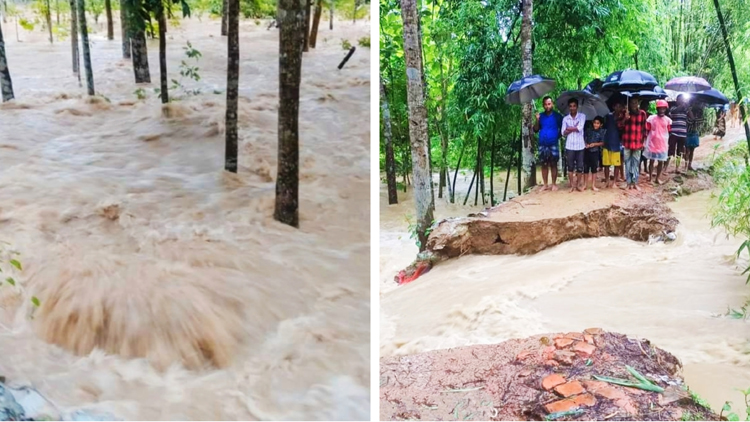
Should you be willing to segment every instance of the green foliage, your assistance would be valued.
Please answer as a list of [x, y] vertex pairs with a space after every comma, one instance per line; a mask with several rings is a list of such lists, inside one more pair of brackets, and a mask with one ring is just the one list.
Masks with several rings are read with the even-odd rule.
[[[416, 222], [412, 221], [412, 217], [407, 215], [406, 220], [408, 224], [408, 231], [410, 234], [410, 239], [414, 240], [417, 247], [421, 249], [421, 243], [419, 240], [419, 226]], [[424, 232], [426, 237], [428, 237], [433, 229], [433, 225], [435, 224], [435, 220], [433, 220], [428, 228]]]
[[28, 31], [33, 31], [35, 26], [34, 23], [24, 18], [20, 18], [18, 24], [24, 29]]
[[186, 46], [182, 48], [184, 49], [187, 60], [182, 60], [179, 67], [180, 80], [172, 79], [172, 85], [169, 89], [174, 90], [179, 89], [186, 95], [197, 95], [201, 92], [199, 88], [191, 89], [187, 89], [184, 85], [182, 80], [187, 79], [197, 82], [201, 79], [197, 65], [191, 65], [188, 60], [192, 60], [197, 63], [202, 56], [199, 50], [195, 49], [189, 41], [188, 41]]
[[270, 18], [275, 17], [276, 11], [276, 2], [268, 0], [240, 0], [240, 13], [245, 19], [251, 18], [255, 19], [260, 18]]
[[[733, 421], [750, 421], [750, 387], [746, 390], [738, 390], [743, 394], [744, 398], [744, 405], [745, 407], [744, 414], [745, 412], [744, 419], [740, 417], [737, 413], [733, 411], [731, 402], [726, 401], [720, 413], [720, 418], [724, 420]], [[724, 416], [725, 411], [727, 414]], [[727, 419], [723, 419], [724, 417]]]
[[368, 36], [364, 36], [358, 40], [358, 44], [361, 46], [369, 48], [370, 46], [370, 37]]
[[352, 46], [350, 42], [346, 39], [342, 39], [341, 45], [343, 50], [349, 50]]
[[144, 88], [139, 88], [134, 91], [134, 93], [138, 100], [143, 100], [147, 98], [146, 92]]
[[105, 0], [87, 0], [86, 3], [87, 10], [94, 18], [95, 22], [99, 23], [98, 22], [99, 17], [101, 16], [105, 9]]
[[[5, 277], [4, 282], [0, 280], [0, 288], [4, 284], [8, 284], [10, 287], [18, 289], [25, 295], [25, 287], [16, 278], [23, 270], [23, 266], [19, 259], [20, 253], [12, 249], [8, 243], [4, 242], [0, 242], [0, 273], [12, 274]], [[31, 296], [30, 300], [35, 308], [39, 307], [41, 303], [39, 299], [35, 296]]]

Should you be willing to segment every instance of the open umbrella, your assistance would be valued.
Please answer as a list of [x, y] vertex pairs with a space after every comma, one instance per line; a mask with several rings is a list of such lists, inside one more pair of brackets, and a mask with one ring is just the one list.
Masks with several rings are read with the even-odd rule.
[[586, 90], [581, 90], [579, 91], [565, 91], [556, 99], [555, 104], [558, 110], [564, 114], [568, 114], [568, 101], [572, 98], [576, 98], [578, 101], [578, 111], [586, 115], [586, 120], [592, 120], [597, 116], [605, 116], [610, 112], [605, 101], [596, 95]]
[[627, 69], [611, 73], [605, 80], [602, 86], [602, 91], [613, 91], [618, 92], [627, 91], [631, 92], [645, 90], [650, 90], [657, 86], [658, 83], [654, 76], [646, 72], [637, 70]]
[[693, 93], [710, 90], [713, 87], [704, 79], [699, 77], [689, 76], [682, 77], [676, 77], [667, 82], [667, 83], [664, 87], [669, 90], [678, 91], [685, 93]]
[[660, 99], [664, 99], [668, 98], [667, 92], [663, 89], [657, 86], [650, 90], [645, 90], [630, 92], [632, 91], [624, 91], [621, 93], [628, 97], [636, 96], [640, 98], [641, 100], [652, 101]]
[[554, 89], [556, 85], [555, 81], [549, 78], [544, 77], [540, 75], [532, 75], [523, 78], [512, 83], [508, 88], [505, 100], [510, 104], [522, 104], [527, 103], [535, 99], [540, 98]]
[[712, 89], [691, 94], [692, 98], [709, 105], [721, 105], [728, 104], [729, 102], [728, 98], [719, 91], [712, 88]]

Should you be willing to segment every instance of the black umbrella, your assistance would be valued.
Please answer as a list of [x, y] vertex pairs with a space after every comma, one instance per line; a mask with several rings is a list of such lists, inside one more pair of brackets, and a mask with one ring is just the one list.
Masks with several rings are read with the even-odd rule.
[[605, 80], [602, 86], [602, 91], [613, 91], [617, 92], [628, 91], [630, 92], [646, 90], [651, 90], [656, 87], [658, 83], [654, 76], [646, 72], [637, 70], [627, 69], [611, 73]]
[[588, 83], [584, 88], [584, 90], [591, 92], [594, 94], [599, 94], [601, 91], [603, 84], [603, 80], [602, 82], [600, 78], [595, 78], [595, 79]]
[[651, 101], [660, 99], [664, 99], [668, 97], [668, 94], [660, 87], [656, 86], [651, 90], [645, 90], [630, 92], [632, 91], [624, 91], [621, 93], [628, 97], [637, 96], [642, 100]]
[[510, 104], [516, 104], [520, 105], [530, 102], [535, 99], [540, 98], [554, 89], [556, 85], [555, 81], [549, 78], [544, 77], [540, 75], [531, 75], [514, 82], [509, 86], [505, 100]]
[[667, 82], [665, 86], [666, 89], [688, 93], [692, 93], [706, 91], [712, 89], [711, 85], [703, 78], [691, 76], [685, 76], [681, 77], [676, 77]]
[[572, 98], [576, 98], [578, 101], [578, 111], [582, 113], [586, 116], [586, 120], [592, 120], [598, 116], [606, 116], [609, 112], [606, 102], [602, 99], [589, 91], [582, 90], [580, 91], [565, 91], [556, 99], [555, 104], [559, 111], [560, 111], [564, 114], [568, 114], [568, 101]]
[[728, 104], [729, 102], [728, 98], [718, 90], [713, 88], [706, 91], [696, 92], [691, 94], [691, 98], [710, 105], [721, 105]]

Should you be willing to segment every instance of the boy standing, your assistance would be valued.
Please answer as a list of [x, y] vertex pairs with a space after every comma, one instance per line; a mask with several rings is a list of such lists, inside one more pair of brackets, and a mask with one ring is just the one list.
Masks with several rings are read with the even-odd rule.
[[667, 171], [672, 157], [676, 157], [675, 173], [679, 173], [680, 162], [684, 152], [687, 134], [688, 107], [682, 94], [677, 96], [677, 104], [669, 112], [669, 116], [672, 121], [670, 136], [668, 142], [668, 158], [665, 167], [665, 172]]
[[580, 179], [583, 174], [583, 164], [585, 144], [583, 130], [586, 120], [586, 116], [578, 111], [578, 100], [573, 98], [568, 101], [570, 113], [563, 120], [562, 129], [561, 133], [566, 139], [566, 158], [568, 166], [568, 171], [570, 175], [571, 193], [575, 190], [583, 191], [583, 184]]
[[640, 158], [644, 143], [646, 114], [643, 110], [639, 109], [639, 102], [637, 97], [631, 97], [628, 103], [628, 109], [625, 116], [625, 123], [622, 134], [622, 142], [624, 149], [625, 166], [627, 189], [641, 190], [637, 185], [639, 176]]
[[[538, 144], [538, 158], [542, 166], [543, 191], [550, 189], [554, 191], [558, 190], [556, 183], [558, 172], [557, 166], [559, 159], [559, 146], [558, 142], [562, 124], [563, 118], [559, 113], [553, 110], [553, 103], [551, 97], [547, 96], [543, 99], [544, 114], [536, 113], [536, 122], [532, 129], [539, 133]], [[547, 185], [548, 175], [551, 171], [551, 185]]]
[[586, 133], [585, 139], [584, 168], [584, 175], [587, 187], [596, 192], [598, 190], [595, 185], [595, 179], [599, 164], [600, 149], [604, 144], [605, 131], [603, 128], [604, 120], [601, 116], [596, 116], [593, 122], [593, 129], [589, 129]]
[[660, 179], [662, 172], [664, 163], [667, 159], [668, 155], [668, 137], [672, 122], [670, 118], [665, 115], [668, 108], [667, 102], [663, 100], [658, 100], [656, 104], [657, 114], [648, 117], [646, 123], [646, 128], [648, 132], [648, 137], [645, 150], [643, 155], [650, 161], [648, 170], [649, 180], [652, 182], [654, 162], [658, 162], [656, 180], [657, 185], [663, 183]]
[[[605, 142], [603, 147], [602, 160], [604, 168], [605, 179], [607, 183], [605, 187], [612, 187], [622, 177], [621, 142], [620, 130], [624, 127], [624, 114], [623, 105], [616, 101], [613, 105], [613, 111], [606, 116], [605, 127]], [[610, 182], [610, 166], [614, 166], [614, 178]]]

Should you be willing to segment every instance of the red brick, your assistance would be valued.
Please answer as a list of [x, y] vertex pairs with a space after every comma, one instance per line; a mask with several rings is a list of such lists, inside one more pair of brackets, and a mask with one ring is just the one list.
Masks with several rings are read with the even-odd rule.
[[559, 349], [561, 349], [569, 346], [573, 344], [574, 340], [567, 338], [563, 338], [555, 340], [555, 346]]
[[588, 343], [593, 345], [594, 344], [594, 340], [593, 336], [586, 334], [588, 335], [584, 335], [584, 340]]
[[573, 350], [578, 353], [585, 357], [587, 357], [591, 356], [596, 349], [596, 347], [587, 343], [583, 342], [576, 342], [574, 346], [573, 345]]
[[599, 381], [585, 381], [584, 384], [588, 391], [598, 396], [604, 397], [608, 399], [613, 400], [615, 405], [632, 415], [637, 415], [638, 411], [633, 400], [626, 392], [619, 388], [607, 383]]
[[558, 374], [552, 374], [545, 377], [542, 381], [542, 387], [546, 390], [550, 390], [555, 387], [566, 382], [564, 377]]
[[564, 337], [569, 339], [578, 340], [583, 340], [583, 334], [578, 332], [568, 332], [570, 333], [566, 333]]
[[583, 387], [580, 382], [576, 381], [572, 381], [556, 386], [554, 390], [559, 394], [564, 397], [569, 397], [585, 392]]
[[573, 352], [562, 350], [557, 350], [554, 355], [554, 360], [564, 365], [572, 365], [574, 360], [578, 356]]
[[523, 360], [532, 355], [533, 353], [533, 351], [522, 351], [516, 356], [516, 360]]
[[604, 331], [600, 328], [587, 328], [589, 329], [585, 329], [584, 332], [585, 334], [594, 335], [600, 335], [604, 333]]
[[559, 400], [545, 405], [545, 410], [549, 413], [564, 412], [572, 410], [579, 406], [572, 400], [565, 399]]
[[588, 407], [593, 406], [596, 404], [596, 400], [594, 396], [588, 393], [586, 393], [573, 397], [572, 400], [579, 406], [586, 406]]
[[557, 361], [553, 360], [550, 359], [550, 360], [545, 361], [545, 365], [555, 367], [559, 366], [559, 363]]

